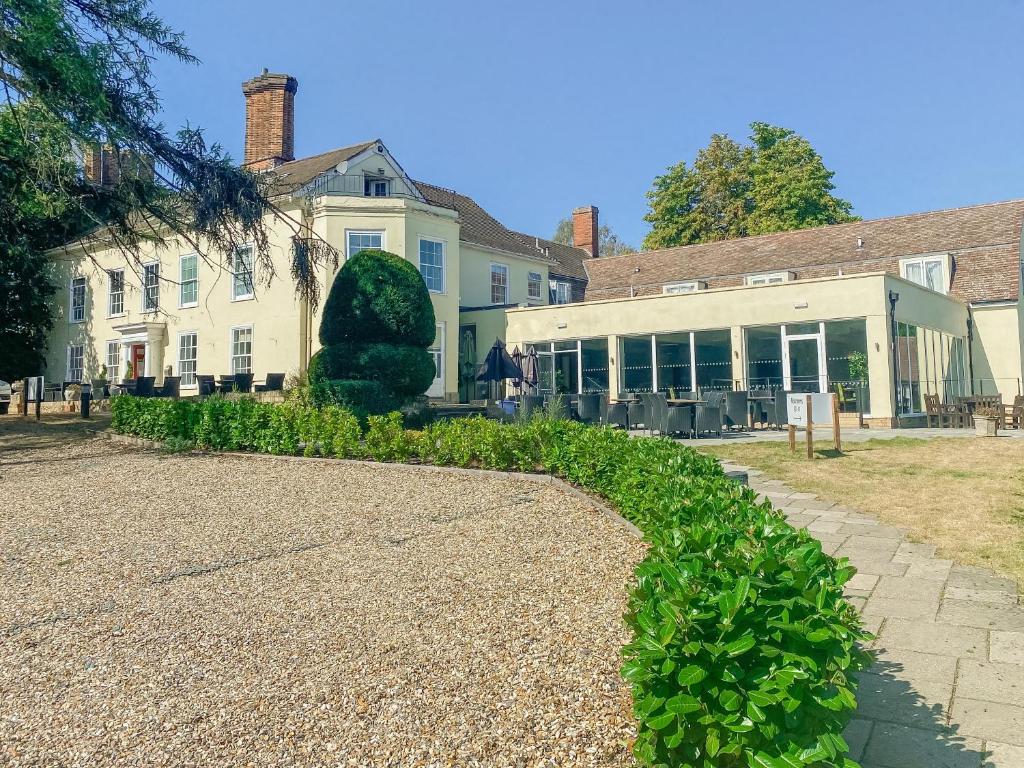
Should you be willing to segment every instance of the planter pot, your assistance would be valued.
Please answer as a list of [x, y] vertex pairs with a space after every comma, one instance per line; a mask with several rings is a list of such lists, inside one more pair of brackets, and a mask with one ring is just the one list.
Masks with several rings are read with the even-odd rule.
[[997, 437], [998, 421], [996, 417], [974, 415], [974, 422], [976, 430], [976, 435], [980, 437]]

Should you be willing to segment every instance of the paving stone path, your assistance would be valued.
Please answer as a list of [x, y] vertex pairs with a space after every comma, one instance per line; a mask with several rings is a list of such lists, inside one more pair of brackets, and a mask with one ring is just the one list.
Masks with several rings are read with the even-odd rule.
[[958, 565], [935, 556], [934, 546], [909, 542], [902, 530], [809, 493], [797, 492], [753, 469], [725, 463], [726, 469], [748, 470], [750, 486], [784, 512], [792, 524], [808, 528], [828, 553], [849, 558], [859, 571], [847, 586], [848, 597], [861, 611], [866, 626], [877, 638], [871, 645], [877, 661], [860, 680], [858, 712], [846, 735], [854, 757], [866, 768], [1024, 768], [1024, 609], [1019, 605], [1016, 583], [983, 569]]

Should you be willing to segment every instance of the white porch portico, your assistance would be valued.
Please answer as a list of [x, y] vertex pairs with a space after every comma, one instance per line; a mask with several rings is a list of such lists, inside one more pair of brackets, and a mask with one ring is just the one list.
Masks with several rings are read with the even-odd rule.
[[116, 340], [120, 346], [120, 363], [123, 378], [127, 378], [130, 363], [134, 377], [143, 376], [155, 376], [159, 385], [162, 377], [166, 329], [166, 322], [137, 322], [113, 327], [114, 331], [121, 335]]

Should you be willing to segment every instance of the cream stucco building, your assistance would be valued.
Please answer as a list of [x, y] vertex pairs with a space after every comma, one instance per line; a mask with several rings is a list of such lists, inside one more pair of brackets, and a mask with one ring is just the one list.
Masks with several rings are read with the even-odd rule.
[[1011, 201], [585, 261], [589, 279], [585, 302], [568, 306], [512, 309], [508, 313], [507, 342], [539, 351], [542, 389], [582, 392], [607, 391], [613, 397], [640, 391], [680, 392], [713, 388], [837, 392], [846, 409], [862, 413], [869, 424], [911, 424], [924, 412], [924, 395], [935, 394], [947, 402], [961, 395], [1001, 393], [1008, 404], [1022, 391], [1021, 241], [1024, 201]]
[[[295, 79], [266, 72], [243, 85], [247, 108], [246, 165], [272, 174], [277, 206], [296, 224], [334, 246], [344, 259], [365, 248], [381, 248], [407, 258], [420, 269], [434, 305], [438, 331], [433, 348], [438, 373], [428, 395], [449, 400], [465, 400], [478, 394], [473, 378], [476, 360], [467, 360], [471, 339], [480, 359], [505, 329], [504, 309], [581, 299], [588, 251], [509, 230], [466, 195], [412, 180], [381, 140], [368, 141], [307, 158], [292, 159]], [[127, 261], [121, 251], [99, 238], [53, 251], [52, 255], [58, 291], [45, 373], [48, 380], [76, 381], [95, 377], [105, 364], [110, 381], [121, 381], [127, 374], [155, 376], [158, 385], [166, 372], [180, 376], [183, 395], [195, 390], [195, 375], [252, 372], [259, 380], [268, 373], [299, 373], [316, 350], [320, 315], [296, 297], [289, 273], [293, 225], [268, 217], [275, 278], [260, 273], [249, 248], [223, 257], [175, 238], [149, 250], [138, 263]], [[597, 209], [581, 208], [575, 212], [579, 244], [596, 249]], [[325, 297], [335, 274], [324, 270], [321, 279]]]

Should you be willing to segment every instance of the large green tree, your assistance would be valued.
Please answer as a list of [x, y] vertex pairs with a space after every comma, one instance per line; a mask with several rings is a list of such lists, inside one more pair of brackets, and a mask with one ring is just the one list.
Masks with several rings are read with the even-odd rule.
[[751, 123], [750, 144], [740, 144], [724, 134], [714, 134], [708, 145], [700, 150], [691, 166], [683, 161], [656, 178], [648, 196], [650, 210], [644, 219], [653, 225], [643, 244], [648, 249], [692, 244], [857, 220], [849, 202], [834, 195], [833, 172], [826, 167], [823, 160], [806, 139], [791, 130], [759, 122]]
[[[599, 255], [604, 256], [614, 256], [634, 252], [635, 248], [622, 241], [612, 230], [608, 225], [601, 225], [598, 230], [599, 246]], [[571, 218], [567, 217], [559, 221], [552, 239], [553, 242], [574, 246], [573, 223]]]
[[[6, 140], [0, 151], [0, 166], [17, 179], [16, 195], [4, 188], [4, 198], [18, 210], [4, 234], [4, 264], [30, 259], [32, 269], [45, 271], [41, 249], [55, 245], [56, 237], [81, 236], [87, 249], [117, 247], [128, 261], [140, 262], [148, 245], [181, 236], [211, 265], [227, 270], [227, 257], [241, 244], [252, 244], [263, 280], [276, 276], [267, 231], [274, 218], [288, 223], [294, 236], [290, 271], [301, 296], [317, 303], [317, 266], [335, 261], [338, 253], [271, 202], [266, 178], [240, 168], [216, 145], [208, 145], [201, 131], [190, 127], [170, 134], [158, 120], [159, 101], [150, 66], [158, 55], [195, 63], [182, 38], [151, 12], [147, 0], [9, 0], [0, 4], [0, 99], [6, 100]], [[139, 172], [122, 173], [116, 184], [93, 184], [80, 172], [66, 173], [68, 161], [98, 144]], [[10, 330], [41, 327], [31, 314], [0, 325], [0, 339]], [[49, 228], [56, 218], [68, 223], [49, 230], [55, 237], [39, 239], [34, 234]], [[34, 132], [43, 124], [50, 141], [37, 147]]]

